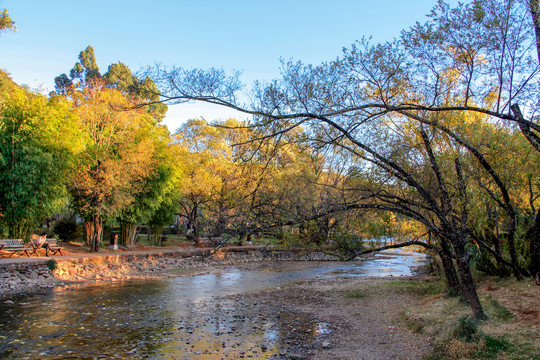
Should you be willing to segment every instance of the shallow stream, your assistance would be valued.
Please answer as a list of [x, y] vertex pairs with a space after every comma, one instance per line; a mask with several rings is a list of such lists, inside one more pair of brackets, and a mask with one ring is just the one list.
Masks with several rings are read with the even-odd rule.
[[423, 254], [398, 250], [382, 253], [365, 262], [276, 262], [254, 267], [231, 266], [194, 276], [181, 276], [159, 280], [130, 281], [78, 288], [57, 289], [47, 293], [18, 299], [14, 304], [0, 304], [0, 359], [209, 359], [274, 359], [285, 358], [286, 351], [298, 343], [310, 343], [323, 340], [332, 330], [330, 324], [320, 322], [305, 315], [275, 308], [270, 304], [252, 302], [238, 295], [291, 285], [306, 280], [349, 277], [406, 276], [411, 274], [411, 267], [424, 264], [428, 259]]

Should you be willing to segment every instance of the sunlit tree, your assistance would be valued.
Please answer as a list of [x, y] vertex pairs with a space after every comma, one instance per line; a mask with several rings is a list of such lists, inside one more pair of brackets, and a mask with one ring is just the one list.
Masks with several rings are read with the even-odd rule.
[[49, 98], [38, 93], [31, 92], [14, 84], [5, 73], [0, 72], [0, 211], [0, 222], [7, 228], [10, 238], [26, 238], [28, 234], [37, 224], [61, 209], [64, 205], [67, 197], [66, 184], [73, 165], [74, 155], [81, 150], [77, 125], [77, 116], [73, 114], [71, 104], [64, 99], [55, 97]]

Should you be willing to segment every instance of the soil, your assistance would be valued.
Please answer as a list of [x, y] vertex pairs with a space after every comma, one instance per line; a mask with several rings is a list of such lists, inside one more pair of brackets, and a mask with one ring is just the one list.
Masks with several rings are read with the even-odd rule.
[[253, 302], [272, 304], [279, 311], [290, 311], [303, 313], [320, 322], [328, 323], [332, 331], [318, 342], [311, 344], [297, 344], [286, 358], [295, 359], [338, 359], [342, 360], [401, 359], [421, 359], [431, 351], [430, 339], [412, 333], [398, 321], [403, 310], [421, 299], [413, 295], [400, 293], [389, 290], [385, 283], [392, 280], [377, 278], [370, 279], [338, 279], [310, 281], [287, 288], [261, 292], [249, 296]]

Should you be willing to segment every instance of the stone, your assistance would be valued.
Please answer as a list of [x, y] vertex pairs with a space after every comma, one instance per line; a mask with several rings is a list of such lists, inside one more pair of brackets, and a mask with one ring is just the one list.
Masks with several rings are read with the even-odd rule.
[[36, 271], [31, 271], [29, 277], [32, 280], [37, 280], [38, 278], [38, 273], [34, 272]]
[[322, 343], [322, 348], [327, 349], [331, 348], [331, 346], [330, 342], [326, 341]]

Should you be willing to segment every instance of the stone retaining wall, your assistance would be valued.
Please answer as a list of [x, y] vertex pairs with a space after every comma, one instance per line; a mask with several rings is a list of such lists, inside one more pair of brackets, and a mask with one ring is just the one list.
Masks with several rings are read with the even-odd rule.
[[227, 265], [260, 261], [329, 261], [337, 259], [322, 252], [307, 252], [296, 250], [276, 250], [229, 248], [224, 248], [214, 252], [209, 249], [191, 249], [187, 251], [146, 253], [142, 254], [119, 254], [68, 259], [56, 258], [48, 262], [3, 264], [0, 268], [0, 295], [4, 296], [28, 293], [58, 286], [65, 286], [70, 284], [100, 281], [113, 281], [156, 276], [163, 276], [167, 270], [178, 269], [194, 269], [212, 266]]

